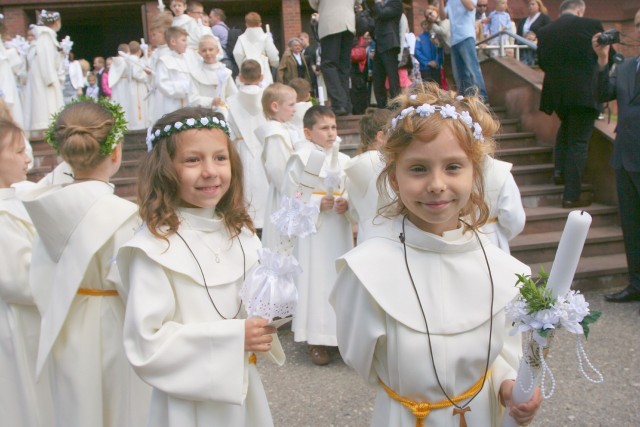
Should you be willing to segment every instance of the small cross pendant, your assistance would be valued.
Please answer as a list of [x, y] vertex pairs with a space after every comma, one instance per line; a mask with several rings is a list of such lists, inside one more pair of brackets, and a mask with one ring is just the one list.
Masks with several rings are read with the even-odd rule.
[[465, 412], [471, 411], [470, 407], [466, 406], [466, 407], [459, 409], [461, 408], [454, 408], [453, 411], [453, 416], [458, 415], [460, 415], [460, 422], [459, 426], [462, 427], [467, 427], [467, 425], [465, 417]]

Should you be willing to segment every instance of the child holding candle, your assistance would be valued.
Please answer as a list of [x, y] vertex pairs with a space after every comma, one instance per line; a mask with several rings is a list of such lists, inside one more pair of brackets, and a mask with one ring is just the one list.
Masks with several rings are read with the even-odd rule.
[[129, 242], [119, 250], [117, 262], [123, 281], [130, 289], [124, 326], [124, 345], [129, 360], [140, 377], [154, 388], [147, 425], [158, 427], [234, 426], [273, 426], [269, 407], [256, 365], [256, 354], [268, 354], [281, 365], [285, 360], [274, 328], [261, 318], [247, 318], [239, 293], [246, 275], [257, 262], [260, 244], [245, 208], [242, 193], [242, 163], [230, 140], [228, 127], [220, 114], [201, 107], [188, 107], [168, 114], [155, 124], [147, 140], [150, 151], [143, 161], [139, 174], [138, 196], [144, 225]]
[[440, 90], [435, 83], [429, 83], [412, 95], [396, 97], [397, 108], [383, 149], [386, 165], [379, 178], [379, 191], [393, 190], [392, 202], [385, 211], [380, 224], [374, 224], [369, 239], [338, 260], [338, 276], [330, 300], [336, 312], [338, 342], [342, 358], [378, 390], [372, 426], [459, 425], [467, 425], [496, 426], [501, 421], [504, 404], [520, 425], [530, 423], [542, 401], [538, 389], [530, 402], [518, 405], [509, 404], [521, 352], [521, 337], [509, 335], [510, 324], [505, 319], [504, 307], [519, 292], [514, 286], [516, 274], [529, 274], [529, 268], [488, 242], [477, 230], [488, 219], [488, 208], [483, 196], [482, 161], [494, 148], [493, 135], [499, 127], [478, 96], [456, 97], [453, 93]]
[[349, 159], [347, 155], [340, 153], [337, 138], [336, 118], [330, 107], [322, 106], [313, 106], [304, 115], [304, 131], [306, 138], [289, 162], [286, 174], [293, 188], [297, 185], [312, 150], [323, 150], [326, 156], [309, 204], [317, 206], [319, 210], [315, 220], [317, 232], [297, 241], [294, 253], [304, 271], [296, 279], [299, 296], [298, 303], [292, 325], [295, 342], [308, 342], [308, 352], [314, 364], [325, 365], [331, 362], [327, 347], [337, 345], [335, 315], [329, 303], [329, 293], [336, 277], [334, 264], [336, 258], [353, 248], [353, 240], [351, 222], [348, 212], [349, 204], [344, 188], [345, 177], [343, 169]]
[[264, 247], [275, 249], [280, 237], [280, 233], [270, 221], [271, 214], [280, 208], [285, 177], [285, 168], [289, 159], [294, 152], [297, 135], [297, 131], [290, 123], [295, 113], [296, 93], [291, 87], [278, 83], [273, 83], [264, 90], [262, 97], [262, 106], [267, 122], [256, 129], [255, 133], [262, 145], [262, 160], [269, 183], [262, 234], [262, 242]]

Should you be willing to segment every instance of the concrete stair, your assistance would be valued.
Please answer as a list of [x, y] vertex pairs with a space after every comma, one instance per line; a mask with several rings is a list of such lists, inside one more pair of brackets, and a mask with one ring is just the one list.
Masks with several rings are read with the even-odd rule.
[[[524, 232], [511, 241], [511, 251], [514, 256], [530, 266], [535, 277], [540, 267], [549, 272], [569, 210], [561, 208], [563, 186], [552, 185], [553, 162], [553, 148], [537, 145], [535, 135], [530, 132], [522, 132], [518, 120], [507, 118], [505, 109], [493, 107], [493, 112], [503, 125], [496, 138], [497, 144], [496, 157], [514, 164], [512, 172], [520, 190], [527, 217], [527, 221]], [[617, 207], [595, 203], [584, 209], [592, 215], [593, 220], [576, 274], [573, 289], [587, 290], [627, 286], [627, 269]], [[140, 159], [146, 154], [145, 131], [133, 131], [126, 134], [122, 166], [112, 180], [116, 187], [117, 194], [134, 202], [136, 198], [137, 172]], [[31, 142], [34, 150], [34, 167], [29, 173], [29, 180], [36, 181], [52, 170], [58, 162], [55, 152], [40, 138], [33, 138]], [[359, 121], [361, 116], [338, 117], [338, 133], [342, 139], [341, 150], [351, 156], [356, 154], [359, 141]], [[582, 186], [582, 198], [591, 198], [593, 187], [587, 183]]]

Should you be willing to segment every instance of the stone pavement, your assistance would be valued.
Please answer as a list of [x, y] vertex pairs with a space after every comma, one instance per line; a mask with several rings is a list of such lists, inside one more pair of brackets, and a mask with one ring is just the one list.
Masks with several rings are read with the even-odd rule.
[[[590, 360], [604, 375], [605, 381], [601, 384], [593, 384], [582, 378], [578, 367], [573, 336], [564, 331], [559, 333], [552, 346], [547, 360], [556, 378], [556, 392], [550, 399], [545, 401], [532, 426], [536, 427], [589, 426], [640, 426], [640, 303], [613, 304], [604, 302], [603, 297], [604, 291], [584, 292], [592, 310], [600, 310], [603, 314], [599, 321], [591, 327], [591, 333], [585, 347]], [[288, 359], [283, 368], [262, 360], [258, 367], [261, 373], [276, 427], [364, 427], [370, 424], [375, 392], [348, 367], [341, 360], [337, 350], [332, 355], [334, 360], [329, 366], [319, 367], [312, 364], [306, 353], [306, 345], [293, 342], [293, 334], [284, 327], [279, 334]]]

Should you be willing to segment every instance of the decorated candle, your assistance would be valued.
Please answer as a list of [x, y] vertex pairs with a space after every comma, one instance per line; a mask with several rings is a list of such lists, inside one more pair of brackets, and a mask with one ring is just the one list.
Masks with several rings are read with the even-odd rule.
[[592, 219], [588, 212], [575, 210], [570, 213], [560, 240], [554, 261], [552, 265], [547, 284], [547, 289], [550, 289], [554, 298], [566, 295], [571, 286]]
[[319, 105], [325, 105], [325, 100], [323, 87], [319, 85], [318, 90], [318, 99]]

